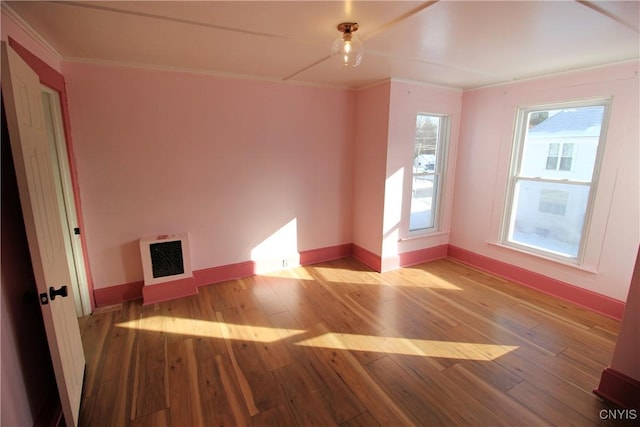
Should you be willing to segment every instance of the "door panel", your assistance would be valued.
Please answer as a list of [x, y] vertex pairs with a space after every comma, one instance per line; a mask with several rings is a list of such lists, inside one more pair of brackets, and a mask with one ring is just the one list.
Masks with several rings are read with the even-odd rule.
[[6, 43], [2, 41], [2, 90], [12, 151], [28, 242], [37, 286], [40, 297], [42, 313], [65, 420], [68, 426], [77, 426], [85, 362], [82, 344], [72, 295], [52, 297], [52, 290], [67, 285], [68, 292], [72, 292], [66, 251], [64, 245], [62, 225], [57, 203], [52, 166], [51, 153], [44, 123], [41, 94], [38, 77]]

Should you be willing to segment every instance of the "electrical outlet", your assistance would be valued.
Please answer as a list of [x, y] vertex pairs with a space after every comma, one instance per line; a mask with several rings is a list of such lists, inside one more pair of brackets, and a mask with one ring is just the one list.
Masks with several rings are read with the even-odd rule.
[[283, 259], [282, 262], [282, 266], [283, 268], [287, 268], [288, 266], [288, 261], [287, 259]]

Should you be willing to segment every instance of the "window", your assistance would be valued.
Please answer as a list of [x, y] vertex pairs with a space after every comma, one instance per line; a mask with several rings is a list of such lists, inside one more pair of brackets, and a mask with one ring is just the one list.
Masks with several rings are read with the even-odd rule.
[[409, 232], [414, 232], [437, 229], [437, 222], [443, 174], [444, 158], [446, 139], [448, 131], [448, 121], [446, 116], [429, 114], [418, 114], [416, 120], [416, 130], [413, 151], [413, 165], [412, 188], [409, 227]]
[[569, 195], [568, 191], [542, 189], [540, 192], [539, 206], [538, 211], [551, 214], [564, 216], [566, 213], [567, 204]]
[[546, 170], [555, 170], [570, 171], [573, 161], [574, 143], [565, 143], [561, 144], [557, 143], [550, 143], [546, 163]]
[[580, 262], [590, 217], [604, 139], [604, 133], [609, 101], [584, 102], [520, 109], [518, 112], [508, 191], [508, 196], [502, 228], [502, 243], [525, 250], [574, 262]]

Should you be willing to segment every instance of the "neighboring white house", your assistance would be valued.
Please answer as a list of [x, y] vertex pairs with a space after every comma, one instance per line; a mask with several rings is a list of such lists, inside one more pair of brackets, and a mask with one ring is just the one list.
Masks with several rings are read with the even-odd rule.
[[550, 180], [563, 180], [559, 182], [521, 180], [518, 187], [518, 200], [513, 239], [536, 247], [541, 239], [545, 240], [545, 246], [549, 246], [549, 239], [555, 241], [555, 250], [573, 256], [577, 256], [589, 195], [589, 186], [579, 184], [591, 182], [596, 159], [604, 110], [602, 106], [551, 111], [550, 117], [538, 124], [528, 129], [523, 151], [520, 176]]

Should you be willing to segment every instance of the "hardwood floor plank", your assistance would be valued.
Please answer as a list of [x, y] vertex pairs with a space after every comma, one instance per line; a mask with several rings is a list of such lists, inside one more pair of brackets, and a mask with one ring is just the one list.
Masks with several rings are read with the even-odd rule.
[[78, 421], [78, 426], [90, 426], [93, 418], [93, 414], [97, 397], [98, 396], [93, 395], [93, 396], [82, 397]]
[[231, 425], [240, 426], [245, 426], [250, 425], [250, 415], [246, 404], [243, 404], [243, 394], [240, 388], [242, 386], [234, 381], [234, 368], [228, 355], [215, 355], [215, 360], [217, 368], [224, 391], [234, 418], [234, 423]]
[[114, 312], [114, 326], [110, 331], [103, 353], [99, 356], [104, 358], [97, 394], [89, 426], [129, 426], [132, 402], [133, 381], [135, 369], [136, 359], [134, 350], [137, 337], [135, 329], [118, 326], [129, 321], [128, 319], [138, 319], [141, 307], [135, 303], [124, 304], [121, 312]]
[[260, 305], [261, 309], [267, 316], [286, 311], [286, 308], [275, 292], [267, 282], [265, 278], [261, 276], [255, 276], [251, 278], [249, 287]]
[[536, 387], [525, 380], [511, 389], [508, 394], [516, 399], [522, 404], [536, 413], [540, 413], [550, 424], [561, 426], [594, 426], [598, 425], [594, 418], [589, 419], [589, 414], [580, 412], [569, 406], [563, 402], [547, 394], [542, 390]]
[[271, 323], [267, 315], [260, 310], [256, 309], [250, 309], [246, 310], [228, 310], [223, 313], [225, 321], [237, 326], [234, 338], [245, 341], [254, 346], [267, 369], [273, 370], [294, 362], [287, 348], [281, 340], [278, 332]]
[[[395, 362], [410, 378], [414, 378], [416, 383], [423, 389], [426, 397], [426, 403], [436, 406], [443, 401], [449, 402], [449, 406], [457, 415], [459, 419], [455, 424], [484, 425], [508, 425], [505, 421], [484, 405], [485, 396], [471, 394], [466, 386], [460, 386], [442, 372], [435, 370], [421, 357], [398, 355], [392, 355], [388, 357]], [[454, 366], [448, 369], [454, 369]]]
[[[510, 426], [520, 426], [525, 427], [546, 425], [548, 422], [533, 412], [504, 392], [504, 387], [496, 388], [491, 382], [487, 382], [485, 377], [480, 376], [476, 374], [478, 371], [483, 372], [481, 367], [487, 365], [487, 362], [475, 362], [472, 364], [465, 364], [461, 363], [447, 369], [443, 373], [447, 378], [473, 396], [477, 396], [482, 405], [505, 422]], [[505, 388], [508, 390], [520, 382], [516, 382]]]
[[[589, 393], [596, 387], [599, 381], [602, 370], [601, 368], [596, 371], [586, 372], [581, 364], [574, 363], [562, 354], [568, 352], [573, 355], [572, 349], [568, 349], [558, 355], [554, 356], [540, 352], [535, 349], [523, 347], [516, 352], [520, 356], [525, 357], [528, 362], [536, 365], [536, 369], [541, 368], [547, 372], [561, 378], [565, 381]], [[584, 355], [584, 360], [589, 360], [590, 363], [598, 363], [588, 359]]]
[[305, 370], [297, 363], [292, 364], [278, 369], [272, 372], [280, 386], [282, 393], [295, 421], [295, 425], [306, 426], [328, 426], [335, 425], [336, 423], [322, 400], [318, 395], [318, 391], [313, 382]]
[[[465, 360], [453, 366], [453, 368], [464, 370], [466, 375], [473, 375], [477, 380], [482, 382], [484, 386], [490, 386], [495, 389], [505, 392], [523, 380], [524, 379], [513, 372], [505, 368], [495, 361], [487, 361]], [[447, 369], [444, 373], [449, 373], [451, 369]]]
[[365, 412], [353, 418], [342, 423], [340, 427], [374, 427], [379, 425], [373, 416], [369, 412]]
[[296, 320], [301, 326], [305, 327], [323, 322], [323, 318], [316, 312], [306, 300], [303, 295], [304, 287], [301, 282], [293, 278], [288, 278], [265, 276], [265, 281], [271, 288], [286, 308], [288, 312], [292, 314]]
[[164, 318], [156, 316], [156, 310], [144, 310], [138, 324], [143, 323], [154, 329], [153, 331], [137, 330], [137, 339], [135, 347], [136, 367], [134, 374], [133, 393], [133, 399], [131, 419], [136, 419], [142, 416], [158, 412], [169, 407], [168, 384], [167, 375], [168, 371], [166, 333], [164, 331]]
[[313, 336], [325, 336], [330, 345], [326, 347], [316, 345], [310, 347], [320, 360], [329, 365], [349, 387], [357, 398], [376, 420], [378, 424], [387, 426], [408, 425], [415, 424], [416, 419], [406, 412], [402, 408], [376, 381], [367, 370], [350, 351], [333, 350], [342, 346], [335, 336], [329, 334], [330, 330], [324, 324], [318, 324], [308, 331]]
[[204, 425], [199, 385], [198, 364], [196, 358], [192, 339], [187, 339], [168, 344], [167, 350], [169, 369], [169, 405], [171, 412], [171, 420], [173, 425], [196, 426]]
[[[349, 385], [332, 366], [321, 360], [311, 348], [297, 345], [303, 337], [295, 337], [295, 340], [287, 339], [286, 341], [293, 358], [298, 361], [312, 381], [326, 407], [337, 422], [347, 420], [363, 412], [365, 408], [352, 391]], [[273, 324], [284, 329], [299, 329], [299, 325], [289, 313], [279, 313], [271, 317]], [[313, 334], [306, 333], [305, 337], [312, 337]]]
[[163, 302], [153, 306], [153, 309], [158, 310], [159, 315], [164, 316], [163, 329], [166, 333], [166, 339], [168, 345], [181, 342], [187, 339], [193, 339], [191, 332], [193, 327], [188, 321], [195, 318], [192, 312], [192, 305], [188, 297], [179, 299]]
[[91, 315], [84, 329], [82, 337], [86, 363], [85, 373], [85, 380], [83, 386], [83, 396], [88, 397], [95, 395], [97, 393], [105, 359], [99, 356], [104, 352], [107, 340], [113, 324], [113, 312]]
[[367, 365], [367, 370], [384, 389], [388, 392], [390, 396], [411, 414], [414, 424], [440, 426], [461, 425], [464, 420], [454, 411], [443, 412], [437, 409], [438, 404], [434, 402], [434, 398], [430, 394], [428, 389], [422, 386], [409, 375], [389, 357], [385, 356]]
[[[230, 399], [234, 397], [235, 393], [228, 396], [225, 387], [223, 379], [224, 373], [220, 372], [220, 365], [216, 362], [215, 357], [212, 359], [198, 360], [198, 383], [202, 415], [205, 425], [220, 426], [232, 426], [238, 424], [236, 415]], [[245, 419], [244, 414], [240, 418], [241, 420]]]
[[240, 280], [231, 281], [213, 285], [208, 287], [210, 292], [210, 299], [213, 309], [218, 312], [233, 308], [242, 309], [256, 309], [260, 307], [259, 303], [251, 290], [247, 286], [247, 279], [238, 279]]
[[[587, 390], [578, 386], [571, 380], [573, 372], [562, 372], [559, 367], [554, 374], [548, 368], [540, 365], [538, 360], [532, 357], [530, 349], [523, 349], [508, 354], [495, 361], [510, 370], [514, 371], [519, 375], [531, 386], [544, 390], [546, 396], [561, 402], [570, 407], [583, 414], [588, 414], [592, 413], [595, 396], [590, 392], [597, 384]], [[516, 386], [507, 391], [510, 393]], [[597, 411], [593, 415], [597, 416]]]
[[131, 427], [171, 427], [170, 411], [167, 409], [165, 409], [139, 417], [131, 421]]
[[290, 410], [287, 405], [283, 403], [260, 413], [253, 417], [253, 427], [274, 427], [291, 426], [295, 425], [295, 420]]
[[227, 350], [224, 342], [222, 329], [218, 322], [216, 314], [210, 301], [208, 292], [202, 291], [200, 296], [196, 302], [197, 306], [192, 308], [197, 321], [189, 324], [191, 332], [194, 337], [194, 344], [197, 354], [198, 360], [206, 360], [215, 358], [216, 355], [224, 354]]
[[602, 368], [603, 364], [590, 358], [579, 350], [569, 348], [556, 356], [555, 361], [557, 365], [567, 365], [580, 372], [584, 375], [585, 381], [575, 382], [587, 389], [589, 388], [593, 389], [595, 384], [599, 382], [602, 372]]
[[236, 310], [228, 310], [223, 313], [217, 312], [218, 321], [222, 324], [229, 355], [249, 412], [252, 416], [257, 414], [261, 411], [275, 406], [281, 402], [282, 398], [273, 377], [260, 357], [260, 353], [257, 348], [257, 344], [249, 339], [243, 341], [241, 330], [246, 329], [235, 323], [227, 323], [227, 318], [237, 319], [239, 315]]

